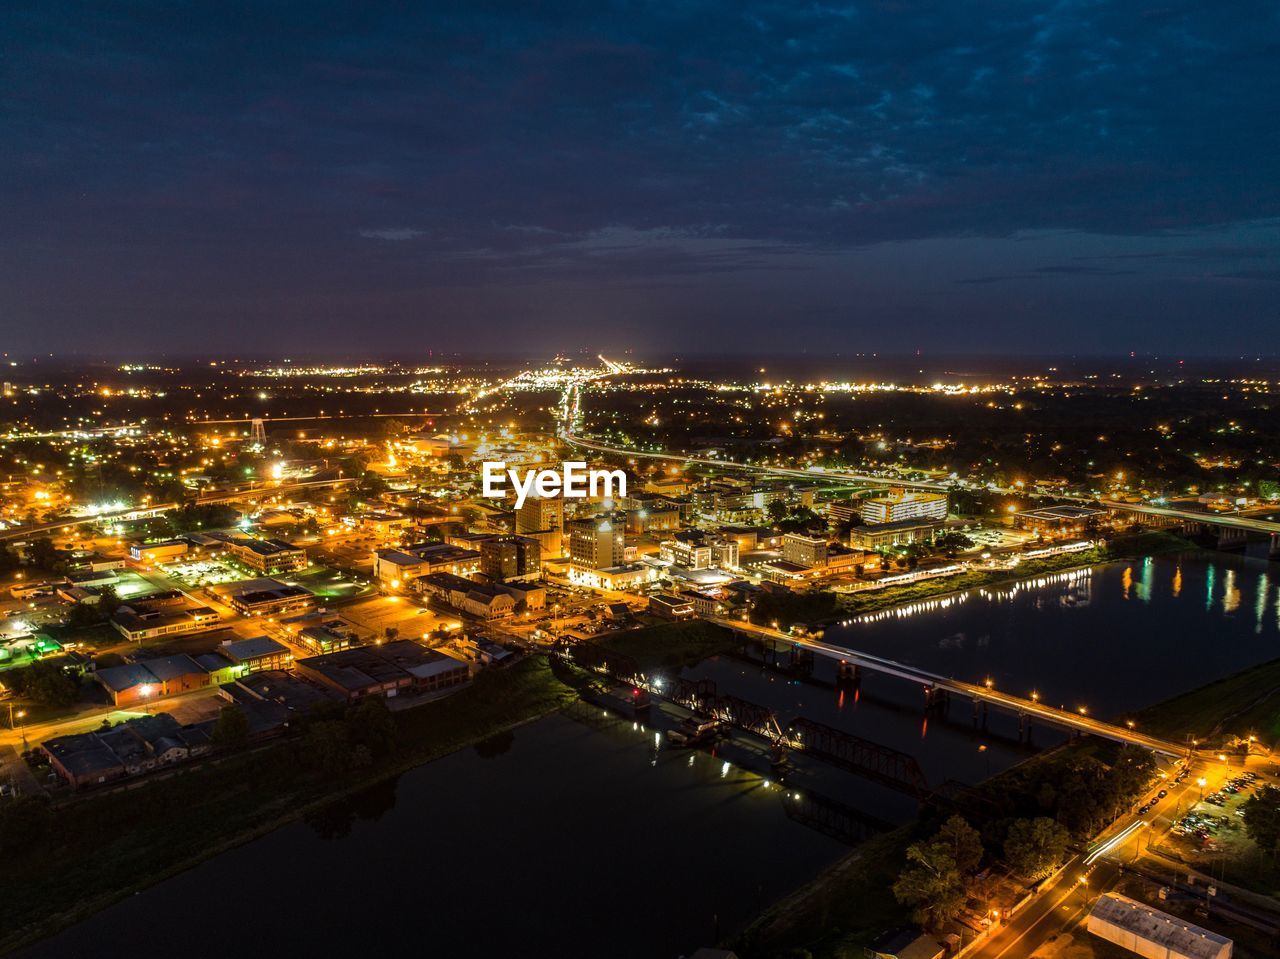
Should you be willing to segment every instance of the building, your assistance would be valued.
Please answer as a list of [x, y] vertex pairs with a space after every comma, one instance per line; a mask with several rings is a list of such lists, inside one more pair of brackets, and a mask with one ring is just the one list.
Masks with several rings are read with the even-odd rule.
[[940, 959], [947, 954], [947, 948], [932, 936], [924, 933], [917, 927], [903, 927], [890, 930], [876, 938], [864, 950], [867, 959]]
[[802, 566], [815, 568], [827, 566], [828, 544], [826, 538], [813, 536], [798, 532], [792, 532], [784, 535], [782, 542], [783, 560]]
[[217, 652], [243, 672], [253, 672], [265, 670], [281, 670], [291, 668], [293, 656], [286, 646], [266, 635], [236, 641], [223, 641]]
[[520, 580], [535, 580], [541, 578], [541, 546], [536, 538], [518, 535], [494, 537], [481, 543], [480, 571], [490, 579], [499, 583]]
[[827, 549], [827, 563], [824, 571], [829, 575], [857, 573], [868, 569], [878, 569], [881, 564], [881, 557], [877, 553], [860, 549], [852, 549], [836, 544], [830, 544]]
[[[435, 573], [420, 579], [417, 584], [420, 590], [441, 600], [453, 607], [481, 619], [492, 620], [507, 618], [514, 614], [517, 599], [512, 592], [501, 587], [482, 584], [448, 573]], [[542, 599], [545, 605], [545, 593]]]
[[520, 582], [506, 582], [495, 584], [497, 588], [511, 596], [515, 602], [515, 609], [517, 613], [529, 611], [535, 612], [546, 608], [547, 592], [546, 588], [542, 583]]
[[1039, 533], [1044, 536], [1053, 538], [1079, 536], [1107, 521], [1109, 515], [1106, 510], [1068, 504], [1020, 511], [1014, 514], [1015, 527]]
[[679, 597], [693, 604], [695, 614], [700, 617], [709, 618], [719, 614], [722, 601], [728, 597], [726, 592], [714, 588], [705, 590], [685, 589], [680, 591]]
[[607, 516], [572, 520], [566, 524], [569, 536], [570, 565], [587, 569], [604, 569], [622, 565], [625, 559], [625, 536], [623, 527], [615, 525]]
[[600, 569], [593, 569], [582, 567], [571, 567], [568, 576], [569, 581], [575, 585], [609, 591], [621, 591], [637, 589], [657, 580], [657, 570], [649, 564], [633, 563]]
[[372, 696], [394, 697], [406, 693], [436, 691], [465, 683], [471, 674], [468, 665], [408, 640], [402, 640], [374, 646], [360, 646], [320, 656], [296, 660], [295, 667], [298, 673], [338, 693], [350, 703]]
[[[477, 550], [447, 543], [428, 543], [397, 549], [379, 549], [374, 551], [374, 577], [385, 585], [394, 588], [407, 587], [414, 580], [433, 573], [444, 572], [464, 577], [480, 569], [481, 554]], [[486, 536], [478, 538], [480, 546], [491, 537]]]
[[553, 530], [560, 530], [563, 526], [563, 499], [558, 497], [547, 498], [534, 496], [528, 496], [522, 506], [515, 510], [515, 531], [519, 534], [523, 534]]
[[700, 538], [690, 537], [678, 537], [671, 540], [664, 540], [660, 546], [660, 556], [664, 561], [689, 570], [702, 570], [711, 568], [713, 564], [713, 550], [710, 544], [703, 542]]
[[358, 644], [351, 632], [341, 627], [339, 623], [327, 623], [305, 627], [299, 633], [299, 642], [308, 649], [318, 654], [322, 654], [342, 650]]
[[946, 519], [948, 508], [948, 498], [946, 494], [912, 490], [896, 489], [880, 496], [862, 500], [861, 517], [864, 524], [872, 525], [911, 520], [932, 519], [942, 521]]
[[687, 597], [665, 594], [657, 594], [649, 597], [648, 609], [650, 613], [663, 619], [673, 621], [693, 618], [696, 612], [694, 603]]
[[97, 670], [92, 676], [106, 691], [115, 706], [121, 707], [139, 704], [231, 681], [244, 669], [229, 659], [212, 654], [193, 656], [181, 654], [172, 656], [154, 658]]
[[223, 543], [223, 549], [231, 558], [250, 569], [266, 574], [294, 571], [305, 569], [308, 564], [307, 554], [305, 550], [278, 539], [260, 539], [248, 537], [228, 537]]
[[190, 546], [184, 541], [176, 540], [145, 544], [141, 543], [132, 543], [129, 548], [129, 556], [133, 561], [149, 565], [170, 562], [185, 554]]
[[873, 550], [887, 549], [930, 540], [942, 525], [942, 521], [901, 520], [895, 522], [872, 525], [855, 526], [850, 531], [849, 546], [856, 549]]
[[117, 608], [110, 618], [111, 625], [128, 640], [138, 642], [168, 636], [204, 631], [218, 627], [220, 615], [212, 608], [195, 602], [179, 591], [171, 591], [132, 601]]
[[357, 518], [358, 525], [362, 529], [372, 533], [378, 538], [383, 540], [399, 535], [410, 528], [412, 524], [411, 519], [403, 514], [395, 512], [372, 511], [360, 514]]
[[1148, 959], [1231, 959], [1234, 941], [1117, 893], [1105, 893], [1099, 897], [1089, 915], [1086, 927], [1090, 933]]
[[109, 729], [54, 738], [41, 744], [41, 748], [49, 758], [52, 769], [74, 788], [104, 783], [194, 758], [211, 750], [212, 722], [183, 726], [167, 713], [131, 718]]
[[272, 616], [307, 608], [315, 602], [315, 594], [302, 586], [284, 583], [272, 578], [260, 578], [211, 587], [214, 593], [243, 615]]

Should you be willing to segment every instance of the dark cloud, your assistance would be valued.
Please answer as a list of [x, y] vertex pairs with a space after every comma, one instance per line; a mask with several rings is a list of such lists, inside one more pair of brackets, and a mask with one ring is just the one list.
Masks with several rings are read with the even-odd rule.
[[[367, 345], [370, 322], [407, 345], [465, 348], [480, 321], [515, 347], [615, 336], [639, 347], [770, 343], [769, 326], [790, 315], [796, 331], [829, 337], [874, 336], [881, 350], [946, 339], [949, 310], [966, 346], [1007, 346], [1015, 316], [1060, 322], [1065, 346], [1094, 322], [1101, 342], [1119, 348], [1098, 292], [1128, 312], [1126, 333], [1182, 339], [1184, 349], [1278, 348], [1274, 289], [1246, 283], [1223, 299], [1218, 278], [1264, 279], [1280, 267], [1280, 125], [1280, 22], [1275, 4], [1246, 1], [1222, 12], [1198, 2], [756, 3], [183, 4], [77, 4], [52, 1], [0, 11], [0, 315], [30, 349], [70, 343], [175, 349], [253, 343], [275, 350], [310, 324], [311, 342], [334, 351]], [[1209, 309], [1231, 312], [1241, 342], [1200, 342]], [[1028, 300], [1028, 277], [1042, 277], [1046, 299]], [[1185, 283], [1171, 313], [1165, 289]]]

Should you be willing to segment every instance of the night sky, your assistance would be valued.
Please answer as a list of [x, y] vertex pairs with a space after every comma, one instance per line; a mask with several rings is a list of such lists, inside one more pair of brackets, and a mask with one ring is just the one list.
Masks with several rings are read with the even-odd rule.
[[835, 351], [983, 351], [1232, 355], [1280, 352], [1280, 6], [1272, 2], [1019, 2], [543, 3], [66, 3], [44, 0], [0, 9], [0, 347], [15, 352], [414, 355], [431, 350]]

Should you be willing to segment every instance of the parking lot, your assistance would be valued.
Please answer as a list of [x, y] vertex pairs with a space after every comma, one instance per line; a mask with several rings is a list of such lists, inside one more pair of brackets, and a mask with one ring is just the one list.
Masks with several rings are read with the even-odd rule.
[[1250, 771], [1232, 774], [1217, 791], [1204, 793], [1203, 798], [1198, 797], [1185, 814], [1176, 819], [1166, 842], [1189, 862], [1202, 862], [1221, 857], [1237, 857], [1251, 851], [1254, 845], [1247, 835], [1243, 823], [1243, 805], [1258, 787], [1269, 780], [1258, 773]]

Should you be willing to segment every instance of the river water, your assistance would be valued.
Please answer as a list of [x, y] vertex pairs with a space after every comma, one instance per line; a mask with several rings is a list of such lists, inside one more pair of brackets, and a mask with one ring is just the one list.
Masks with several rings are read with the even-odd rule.
[[[167, 880], [26, 951], [30, 957], [134, 956], [143, 943], [173, 943], [191, 958], [240, 952], [315, 955], [410, 949], [452, 956], [675, 957], [744, 927], [761, 908], [811, 878], [848, 848], [805, 822], [791, 802], [811, 790], [886, 823], [905, 821], [915, 804], [903, 791], [835, 770], [800, 764], [785, 788], [773, 783], [761, 749], [736, 739], [716, 755], [669, 749], [658, 729], [673, 719], [660, 709], [638, 720], [586, 704], [430, 764]], [[1001, 688], [1107, 716], [1119, 715], [1280, 654], [1280, 576], [1275, 565], [1210, 554], [1120, 563], [993, 591], [976, 591], [904, 611], [867, 617], [826, 631], [828, 640], [974, 682], [990, 678]], [[995, 713], [976, 724], [967, 704], [925, 719], [918, 688], [868, 674], [857, 691], [835, 689], [822, 662], [812, 678], [793, 678], [734, 657], [720, 657], [688, 671], [733, 694], [774, 708], [782, 724], [801, 714], [915, 756], [931, 786], [949, 778], [973, 783], [1061, 737], [1053, 730], [1035, 730], [1032, 744], [1018, 742], [1016, 723]]]

